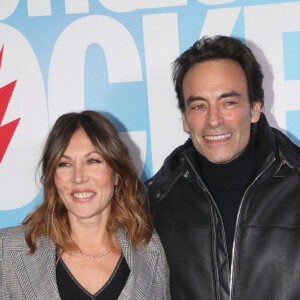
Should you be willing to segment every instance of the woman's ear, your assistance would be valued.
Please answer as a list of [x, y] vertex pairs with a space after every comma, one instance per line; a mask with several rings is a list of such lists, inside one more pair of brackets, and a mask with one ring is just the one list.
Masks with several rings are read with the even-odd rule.
[[119, 175], [116, 173], [114, 175], [114, 185], [117, 186], [118, 182]]

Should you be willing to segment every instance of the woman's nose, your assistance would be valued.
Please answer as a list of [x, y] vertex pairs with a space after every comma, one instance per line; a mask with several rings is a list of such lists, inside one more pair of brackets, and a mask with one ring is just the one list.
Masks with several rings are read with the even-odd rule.
[[84, 166], [80, 165], [76, 165], [75, 167], [74, 165], [73, 172], [72, 181], [75, 183], [80, 184], [88, 181], [88, 175], [86, 171]]

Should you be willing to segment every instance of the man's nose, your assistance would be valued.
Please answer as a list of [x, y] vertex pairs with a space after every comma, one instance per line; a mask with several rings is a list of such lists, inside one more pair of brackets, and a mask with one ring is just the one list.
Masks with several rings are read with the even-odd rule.
[[222, 115], [218, 107], [216, 106], [210, 106], [208, 110], [207, 119], [207, 121], [211, 128], [212, 127], [218, 127], [222, 121], [223, 119]]

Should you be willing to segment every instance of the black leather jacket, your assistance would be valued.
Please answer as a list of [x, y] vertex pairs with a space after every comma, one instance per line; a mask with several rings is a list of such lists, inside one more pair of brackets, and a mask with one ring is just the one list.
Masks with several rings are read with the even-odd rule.
[[151, 211], [153, 216], [154, 224], [159, 234], [165, 250], [170, 269], [171, 293], [173, 300], [209, 300], [213, 299], [274, 300], [290, 300], [300, 299], [300, 150], [285, 135], [269, 126], [263, 114], [257, 126], [257, 151], [256, 164], [257, 174], [254, 181], [250, 183], [242, 198], [237, 218], [231, 267], [229, 265], [224, 230], [221, 217], [213, 198], [197, 172], [195, 150], [190, 140], [175, 150], [166, 159], [163, 166], [155, 176], [146, 183], [149, 193]]

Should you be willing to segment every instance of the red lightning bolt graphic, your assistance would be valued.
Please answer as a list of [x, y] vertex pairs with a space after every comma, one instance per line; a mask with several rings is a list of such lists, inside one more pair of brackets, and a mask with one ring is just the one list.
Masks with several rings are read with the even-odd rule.
[[[5, 86], [1, 88], [0, 89], [0, 164], [2, 160], [6, 151], [11, 140], [15, 130], [19, 122], [20, 118], [11, 122], [1, 126], [6, 110], [12, 94], [16, 83], [16, 81], [14, 81]], [[3, 52], [4, 46], [3, 46], [0, 53], [0, 69], [1, 67], [2, 58]]]

